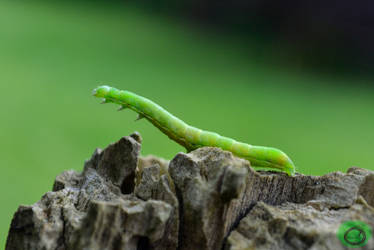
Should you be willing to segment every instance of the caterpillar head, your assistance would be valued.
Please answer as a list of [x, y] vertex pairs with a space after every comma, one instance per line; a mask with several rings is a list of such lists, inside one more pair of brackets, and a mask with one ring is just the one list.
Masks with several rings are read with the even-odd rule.
[[97, 97], [106, 97], [108, 94], [111, 88], [109, 86], [103, 85], [104, 86], [100, 86], [95, 89], [94, 89], [92, 94]]

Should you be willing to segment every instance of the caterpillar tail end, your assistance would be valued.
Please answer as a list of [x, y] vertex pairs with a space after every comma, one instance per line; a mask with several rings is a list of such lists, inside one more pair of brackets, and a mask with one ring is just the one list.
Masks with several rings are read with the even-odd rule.
[[283, 170], [288, 176], [295, 176], [296, 169], [294, 164], [291, 162], [287, 164]]
[[280, 170], [284, 172], [289, 176], [295, 176], [296, 170], [295, 164], [293, 162], [286, 154], [281, 151], [280, 151], [282, 156], [281, 159], [283, 159], [283, 164], [282, 162]]
[[283, 151], [276, 149], [272, 149], [272, 153], [273, 151], [275, 158], [274, 156], [275, 162], [273, 163], [277, 163], [279, 164], [278, 166], [280, 170], [284, 172], [289, 176], [295, 176], [296, 169], [295, 165], [288, 155], [286, 155]]

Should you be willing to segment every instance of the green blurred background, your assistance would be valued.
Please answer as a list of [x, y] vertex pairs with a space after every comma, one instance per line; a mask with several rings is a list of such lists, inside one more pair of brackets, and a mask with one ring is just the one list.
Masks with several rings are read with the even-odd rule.
[[134, 92], [151, 99], [191, 125], [256, 145], [272, 146], [282, 149], [294, 160], [299, 173], [321, 175], [333, 171], [346, 171], [351, 165], [374, 170], [373, 158], [374, 138], [374, 91], [370, 74], [345, 71], [341, 73], [310, 70], [272, 55], [280, 49], [273, 50], [263, 46], [261, 40], [235, 33], [189, 23], [180, 18], [163, 15], [136, 7], [115, 2], [78, 2], [0, 1], [0, 100], [1, 168], [0, 245], [4, 245], [12, 216], [20, 204], [31, 204], [39, 200], [44, 193], [51, 190], [55, 176], [68, 169], [82, 170], [84, 160], [89, 158], [96, 147], [103, 147], [134, 131], [139, 131], [143, 138], [142, 155], [152, 154], [171, 159], [176, 153], [184, 150], [144, 120], [133, 122], [137, 115], [130, 111], [117, 112], [114, 105], [99, 105], [100, 100], [91, 96], [91, 92], [97, 85], [106, 84]]

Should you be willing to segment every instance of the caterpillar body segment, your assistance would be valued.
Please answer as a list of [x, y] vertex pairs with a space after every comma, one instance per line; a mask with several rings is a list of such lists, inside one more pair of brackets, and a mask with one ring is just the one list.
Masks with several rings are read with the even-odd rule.
[[160, 106], [148, 99], [140, 96], [128, 91], [119, 90], [115, 88], [107, 86], [100, 86], [93, 91], [93, 96], [104, 98], [103, 103], [112, 103], [119, 104], [121, 109], [128, 108], [133, 110], [139, 114], [139, 118], [145, 118], [170, 138], [184, 147], [189, 152], [200, 147], [207, 146], [217, 147], [231, 152], [237, 156], [249, 160], [253, 167], [261, 167], [277, 169], [285, 172], [289, 175], [294, 175], [295, 171], [295, 167], [292, 161], [285, 153], [278, 149], [269, 147], [257, 146], [253, 146], [249, 144], [243, 143], [227, 137], [222, 136], [214, 132], [206, 131], [193, 127], [171, 114]]

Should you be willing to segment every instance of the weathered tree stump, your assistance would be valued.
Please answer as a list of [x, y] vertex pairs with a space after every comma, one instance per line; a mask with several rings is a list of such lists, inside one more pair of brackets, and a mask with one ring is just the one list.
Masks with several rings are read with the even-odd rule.
[[[336, 172], [321, 176], [306, 176], [298, 174], [292, 178], [280, 172], [253, 171], [248, 161], [235, 157], [229, 152], [210, 147], [201, 148], [188, 154], [179, 153], [170, 162], [153, 156], [140, 157], [141, 137], [137, 132], [109, 146], [103, 150], [97, 149], [90, 160], [86, 161], [82, 174], [69, 170], [56, 177], [52, 191], [45, 194], [40, 201], [30, 206], [20, 206], [14, 215], [9, 232], [6, 246], [6, 250], [21, 249], [69, 250], [76, 249], [171, 249], [298, 249], [347, 249], [336, 236], [337, 229], [342, 222], [349, 220], [361, 220], [374, 229], [374, 172], [358, 168], [350, 168], [347, 173]], [[374, 240], [370, 239], [362, 249], [374, 249]]]

